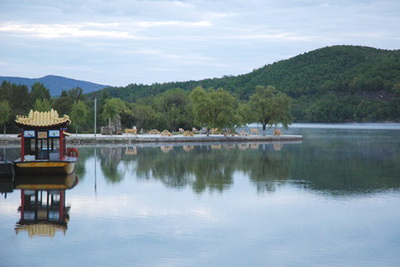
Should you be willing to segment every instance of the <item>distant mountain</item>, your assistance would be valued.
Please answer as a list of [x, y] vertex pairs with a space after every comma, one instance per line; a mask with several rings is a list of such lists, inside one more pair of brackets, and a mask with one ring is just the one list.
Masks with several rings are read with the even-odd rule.
[[82, 88], [84, 93], [89, 93], [100, 90], [108, 86], [107, 85], [103, 85], [90, 82], [77, 80], [59, 76], [50, 75], [40, 78], [34, 78], [32, 79], [28, 78], [14, 77], [10, 77], [0, 76], [0, 84], [4, 81], [19, 85], [26, 85], [30, 89], [33, 84], [37, 82], [42, 83], [50, 92], [51, 96], [60, 96], [62, 91], [63, 90], [67, 90], [78, 87]]

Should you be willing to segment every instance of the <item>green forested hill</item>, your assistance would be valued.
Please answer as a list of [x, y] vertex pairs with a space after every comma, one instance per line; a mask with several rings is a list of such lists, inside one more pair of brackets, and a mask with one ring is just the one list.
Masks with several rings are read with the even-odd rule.
[[293, 112], [296, 121], [323, 122], [370, 121], [400, 121], [400, 50], [382, 50], [368, 47], [352, 46], [334, 46], [319, 49], [268, 65], [243, 75], [193, 81], [145, 85], [132, 84], [125, 87], [103, 89], [111, 96], [118, 97], [130, 102], [134, 102], [141, 98], [151, 97], [165, 91], [176, 88], [191, 90], [197, 86], [219, 88], [231, 91], [241, 99], [246, 100], [254, 92], [256, 85], [272, 85], [294, 99]]
[[400, 50], [388, 51], [365, 47], [339, 46], [320, 49], [269, 65], [244, 76], [248, 76], [250, 84], [265, 82], [273, 84], [293, 97], [299, 97], [305, 94], [322, 94], [329, 91], [353, 93], [361, 91], [392, 91], [394, 84], [400, 81]]

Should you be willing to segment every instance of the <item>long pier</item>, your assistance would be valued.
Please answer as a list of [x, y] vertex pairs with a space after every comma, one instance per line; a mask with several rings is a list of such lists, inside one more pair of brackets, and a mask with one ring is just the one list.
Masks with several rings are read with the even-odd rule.
[[[137, 135], [131, 134], [113, 135], [89, 134], [72, 134], [67, 138], [67, 143], [96, 143], [100, 144], [115, 143], [129, 143], [127, 144], [136, 143], [180, 143], [203, 142], [216, 142], [214, 143], [223, 142], [287, 142], [302, 141], [303, 137], [300, 135], [281, 135], [279, 136], [271, 135], [261, 136], [263, 135], [231, 136], [217, 135], [213, 134], [208, 136], [204, 134], [200, 134], [193, 136], [174, 135], [172, 136], [162, 136], [159, 134], [139, 134]], [[16, 134], [9, 134], [5, 135], [0, 135], [0, 143], [18, 144], [20, 140]]]

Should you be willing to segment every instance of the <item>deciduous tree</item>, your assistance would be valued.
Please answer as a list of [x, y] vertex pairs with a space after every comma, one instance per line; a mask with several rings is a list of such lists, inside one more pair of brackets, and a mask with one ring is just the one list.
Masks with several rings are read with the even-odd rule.
[[4, 128], [4, 136], [6, 133], [6, 124], [10, 118], [12, 113], [10, 103], [6, 100], [0, 102], [0, 124], [3, 124]]
[[29, 97], [32, 104], [34, 104], [37, 99], [45, 99], [50, 100], [51, 96], [49, 90], [42, 84], [37, 82], [32, 85], [31, 90]]
[[156, 117], [156, 113], [154, 109], [149, 105], [143, 104], [135, 104], [133, 107], [132, 111], [132, 115], [135, 119], [137, 123], [137, 128], [140, 129], [147, 129], [147, 126], [148, 128], [150, 122], [154, 121]]
[[49, 99], [44, 98], [42, 99], [36, 99], [34, 105], [34, 110], [38, 111], [42, 111], [42, 112], [46, 111], [50, 111], [52, 107], [51, 108], [51, 103]]
[[82, 126], [83, 125], [88, 121], [88, 116], [89, 118], [90, 111], [87, 105], [81, 100], [79, 100], [72, 105], [71, 115], [72, 123], [76, 125], [76, 135], [78, 131], [78, 127]]
[[205, 90], [201, 87], [197, 87], [191, 92], [190, 96], [192, 100], [193, 104], [193, 111], [195, 123], [207, 128], [207, 134], [209, 134], [209, 128], [218, 128], [222, 130], [226, 128], [232, 129], [234, 126], [238, 124], [238, 118], [236, 115], [237, 113], [238, 101], [232, 94], [222, 89], [214, 90], [213, 89]]
[[172, 131], [176, 129], [187, 122], [189, 117], [187, 106], [190, 105], [190, 99], [187, 92], [181, 89], [178, 88], [167, 91], [159, 95], [155, 100], [155, 108], [160, 112], [162, 120], [167, 128]]
[[73, 99], [66, 93], [68, 92], [63, 90], [60, 97], [59, 97], [54, 100], [52, 105], [55, 110], [57, 110], [60, 115], [66, 114], [70, 114], [72, 107], [72, 106], [74, 103]]
[[109, 120], [109, 125], [111, 128], [112, 123], [118, 114], [129, 112], [129, 111], [125, 104], [121, 99], [117, 98], [112, 98], [104, 100], [106, 101], [103, 107], [103, 111], [102, 113], [105, 118]]
[[291, 103], [291, 99], [283, 93], [277, 91], [274, 86], [257, 86], [254, 94], [250, 96], [250, 104], [255, 116], [257, 122], [261, 123], [263, 128], [263, 134], [265, 134], [266, 128], [267, 125], [271, 126], [275, 126], [281, 123], [286, 129], [291, 122], [292, 122], [292, 118], [290, 110]]

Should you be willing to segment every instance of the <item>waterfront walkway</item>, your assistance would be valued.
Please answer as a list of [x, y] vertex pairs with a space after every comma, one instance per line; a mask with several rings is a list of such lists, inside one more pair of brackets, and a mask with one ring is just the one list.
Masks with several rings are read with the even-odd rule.
[[[150, 142], [159, 143], [161, 142], [166, 143], [177, 143], [200, 142], [277, 142], [298, 141], [302, 141], [303, 137], [300, 135], [284, 135], [278, 136], [268, 135], [264, 136], [260, 135], [236, 136], [212, 135], [208, 136], [204, 134], [200, 134], [190, 137], [186, 137], [182, 135], [162, 136], [159, 134], [141, 134], [135, 135], [131, 134], [113, 135], [89, 134], [71, 134], [68, 138], [68, 143], [141, 143], [152, 143]], [[0, 143], [19, 143], [20, 141], [16, 134], [7, 134], [5, 136], [0, 134]]]

